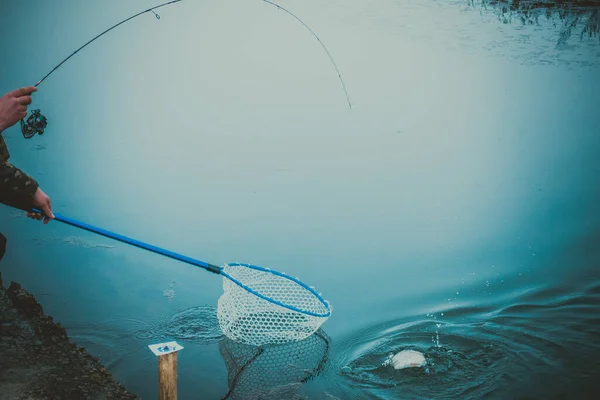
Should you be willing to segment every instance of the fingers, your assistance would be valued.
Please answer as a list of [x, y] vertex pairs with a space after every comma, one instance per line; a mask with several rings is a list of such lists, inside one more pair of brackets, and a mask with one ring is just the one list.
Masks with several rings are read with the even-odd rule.
[[32, 103], [31, 93], [37, 91], [37, 88], [33, 86], [28, 87], [20, 88], [12, 92], [11, 92], [16, 99], [17, 103], [19, 107], [18, 111], [20, 114], [21, 119], [27, 117], [27, 106]]
[[27, 87], [22, 87], [17, 89], [10, 92], [11, 95], [17, 98], [19, 98], [23, 96], [28, 96], [33, 93], [37, 91], [37, 87], [33, 86], [29, 86]]
[[[50, 200], [48, 199], [47, 203], [42, 207], [42, 211], [44, 211], [44, 213], [47, 219], [53, 219], [54, 217], [53, 213], [52, 213]], [[45, 223], [47, 223], [46, 219], [45, 218]]]
[[29, 218], [38, 220], [38, 221], [43, 219], [44, 218], [42, 214], [38, 213], [30, 212], [28, 212], [27, 215]]
[[31, 96], [27, 95], [20, 97], [17, 98], [18, 104], [26, 106], [32, 103], [32, 99]]
[[54, 215], [50, 212], [50, 213], [45, 215], [38, 213], [34, 213], [30, 212], [26, 214], [29, 218], [34, 219], [39, 221], [43, 220], [43, 223], [46, 224], [52, 219], [54, 219]]
[[43, 209], [44, 213], [46, 214], [44, 219], [43, 223], [46, 224], [52, 219], [54, 218], [54, 216], [51, 209], [51, 202], [49, 198], [48, 197], [47, 204]]
[[[46, 224], [55, 217], [52, 211], [52, 207], [50, 199], [39, 187], [36, 189], [33, 205], [38, 209], [34, 212], [29, 212], [28, 216], [39, 220], [43, 218], [45, 224]], [[41, 208], [41, 212], [37, 211]]]

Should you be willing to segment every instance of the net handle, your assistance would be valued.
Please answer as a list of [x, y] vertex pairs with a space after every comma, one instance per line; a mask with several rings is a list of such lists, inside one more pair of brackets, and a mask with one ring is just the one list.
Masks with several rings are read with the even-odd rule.
[[[54, 212], [55, 220], [75, 227], [101, 235], [137, 247], [180, 261], [189, 264], [206, 269], [207, 270], [216, 274], [222, 274], [222, 267], [217, 266], [186, 256], [134, 239], [128, 237], [114, 232], [82, 222], [76, 220]], [[34, 208], [31, 211], [45, 215], [43, 211]]]
[[[152, 245], [96, 226], [73, 219], [54, 212], [55, 220], [60, 222], [88, 231], [137, 247], [195, 266], [200, 267], [210, 272], [220, 275], [230, 280], [247, 291], [269, 302], [291, 310], [316, 317], [328, 317], [331, 311], [327, 302], [313, 289], [296, 279], [283, 273], [248, 264], [236, 263], [230, 263], [231, 266], [243, 266], [263, 271], [267, 271], [271, 273], [291, 280], [302, 286], [316, 296], [328, 311], [322, 314], [300, 309], [294, 306], [288, 305], [263, 295], [259, 293], [223, 271], [223, 267], [217, 266]], [[33, 207], [32, 212], [39, 213], [43, 215], [46, 214], [42, 211]]]

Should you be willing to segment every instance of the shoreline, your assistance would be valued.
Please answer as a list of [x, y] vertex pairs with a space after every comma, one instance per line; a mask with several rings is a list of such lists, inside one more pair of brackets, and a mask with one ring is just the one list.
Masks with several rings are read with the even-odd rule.
[[0, 272], [0, 400], [85, 399], [95, 400], [140, 399], [136, 395], [130, 392], [116, 380], [101, 362], [83, 347], [78, 346], [70, 340], [65, 329], [50, 316], [45, 315], [43, 308], [34, 297], [17, 283], [13, 282], [5, 289]]

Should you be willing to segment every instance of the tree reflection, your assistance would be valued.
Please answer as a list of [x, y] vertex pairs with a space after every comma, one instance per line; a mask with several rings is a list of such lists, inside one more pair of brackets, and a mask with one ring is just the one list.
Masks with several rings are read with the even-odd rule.
[[540, 19], [544, 18], [555, 26], [561, 26], [557, 45], [565, 45], [574, 33], [578, 33], [580, 39], [597, 37], [600, 42], [600, 1], [558, 0], [560, 1], [541, 0], [468, 0], [470, 6], [483, 10], [492, 10], [503, 24], [510, 24], [518, 21], [524, 25], [540, 25]]

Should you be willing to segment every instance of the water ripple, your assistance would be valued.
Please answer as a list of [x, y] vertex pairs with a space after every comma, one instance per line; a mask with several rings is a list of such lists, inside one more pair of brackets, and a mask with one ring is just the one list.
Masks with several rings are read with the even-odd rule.
[[180, 340], [189, 342], [214, 343], [219, 341], [223, 336], [218, 324], [216, 308], [211, 306], [199, 306], [182, 310], [166, 320], [137, 331], [133, 335], [140, 340], [158, 339], [173, 340]]
[[[502, 302], [474, 307], [463, 306], [445, 309], [425, 317], [415, 317], [392, 321], [354, 333], [337, 346], [341, 349], [334, 364], [349, 390], [365, 391], [377, 398], [450, 398], [481, 397], [492, 394], [496, 396], [518, 393], [529, 396], [548, 396], [565, 395], [580, 385], [599, 386], [589, 378], [591, 371], [597, 370], [597, 362], [594, 356], [600, 349], [596, 339], [600, 307], [600, 286], [596, 282], [583, 290], [567, 292], [556, 287], [550, 288], [540, 287]], [[396, 370], [385, 361], [401, 350], [415, 350], [424, 354], [427, 363], [424, 367]]]

